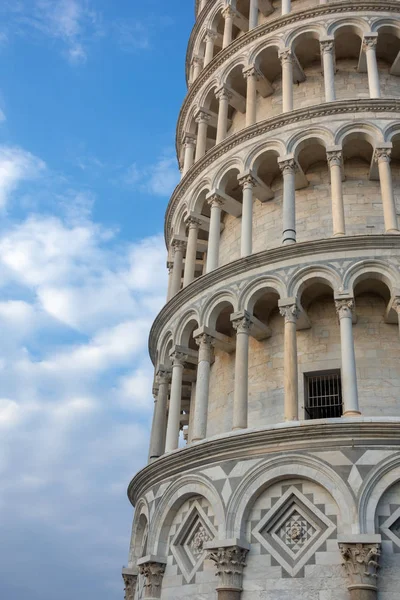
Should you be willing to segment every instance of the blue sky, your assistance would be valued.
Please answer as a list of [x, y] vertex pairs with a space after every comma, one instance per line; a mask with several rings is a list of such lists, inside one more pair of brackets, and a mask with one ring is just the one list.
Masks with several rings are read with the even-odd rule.
[[164, 212], [169, 195], [179, 179], [174, 152], [176, 118], [185, 93], [184, 56], [194, 16], [193, 0], [17, 0], [2, 0], [0, 7], [0, 523], [0, 598], [40, 600], [92, 598], [114, 600], [123, 598], [121, 569], [127, 558], [132, 514], [125, 492], [130, 478], [146, 461], [152, 406], [152, 369], [147, 354], [148, 329], [165, 298], [166, 252], [162, 235]]

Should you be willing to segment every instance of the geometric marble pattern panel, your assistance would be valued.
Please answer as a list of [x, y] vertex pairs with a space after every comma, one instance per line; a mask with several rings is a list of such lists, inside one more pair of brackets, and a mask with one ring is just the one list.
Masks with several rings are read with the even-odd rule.
[[201, 506], [199, 502], [195, 501], [186, 515], [170, 544], [170, 549], [178, 565], [183, 576], [187, 583], [191, 581], [205, 559], [207, 552], [204, 548], [204, 544], [212, 540], [217, 536], [217, 532], [213, 524]]
[[400, 548], [400, 507], [387, 519], [381, 525], [381, 530], [396, 546]]
[[336, 528], [336, 525], [313, 504], [296, 487], [291, 486], [272, 507], [253, 530], [252, 534], [258, 541], [290, 575], [295, 576], [303, 567], [320, 546], [328, 539]]

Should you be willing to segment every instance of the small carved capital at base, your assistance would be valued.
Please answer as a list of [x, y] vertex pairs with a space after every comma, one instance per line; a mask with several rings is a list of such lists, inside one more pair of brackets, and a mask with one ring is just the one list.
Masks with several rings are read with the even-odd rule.
[[161, 598], [162, 581], [166, 566], [165, 562], [159, 562], [149, 557], [144, 558], [138, 563], [140, 573], [144, 578], [144, 585], [143, 589], [144, 593], [143, 597], [147, 599], [156, 599]]
[[246, 565], [246, 561], [248, 549], [237, 546], [230, 546], [228, 547], [221, 547], [210, 552], [209, 557], [216, 565], [216, 574], [219, 578], [217, 590], [222, 599], [220, 592], [233, 592], [242, 591], [243, 572]]
[[366, 598], [373, 600], [376, 596], [378, 574], [379, 568], [380, 552], [381, 542], [355, 540], [353, 541], [339, 541], [339, 547], [343, 561], [343, 566], [347, 574], [348, 586], [351, 596], [354, 600]]
[[125, 594], [124, 596], [124, 600], [134, 600], [135, 591], [136, 587], [138, 574], [136, 573], [129, 572], [129, 569], [123, 569], [122, 573], [122, 577], [124, 582], [124, 590]]

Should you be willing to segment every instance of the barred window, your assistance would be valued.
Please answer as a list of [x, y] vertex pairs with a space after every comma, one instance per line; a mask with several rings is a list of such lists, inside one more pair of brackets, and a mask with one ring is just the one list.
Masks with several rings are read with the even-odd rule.
[[328, 371], [305, 374], [305, 407], [306, 419], [316, 419], [341, 417], [343, 412], [342, 397], [342, 390], [340, 369]]

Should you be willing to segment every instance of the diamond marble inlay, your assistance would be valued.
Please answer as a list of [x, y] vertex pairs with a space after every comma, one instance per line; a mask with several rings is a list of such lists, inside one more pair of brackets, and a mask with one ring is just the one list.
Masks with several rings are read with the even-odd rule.
[[314, 505], [295, 487], [291, 486], [281, 497], [253, 530], [253, 535], [262, 545], [281, 565], [290, 575], [295, 576], [298, 572], [308, 561], [335, 529], [335, 524]]
[[193, 505], [191, 509], [187, 514], [171, 542], [170, 549], [187, 583], [191, 581], [195, 574], [199, 569], [207, 553], [204, 547], [205, 543], [214, 539], [218, 535], [212, 523], [197, 501]]
[[396, 546], [400, 547], [400, 507], [380, 526], [382, 531]]

